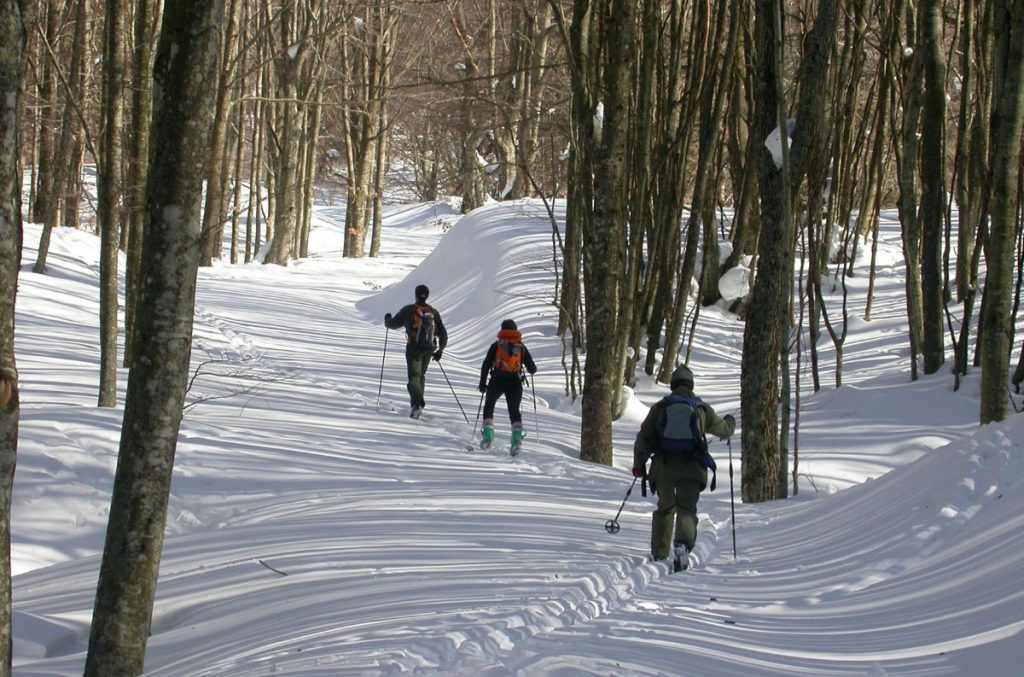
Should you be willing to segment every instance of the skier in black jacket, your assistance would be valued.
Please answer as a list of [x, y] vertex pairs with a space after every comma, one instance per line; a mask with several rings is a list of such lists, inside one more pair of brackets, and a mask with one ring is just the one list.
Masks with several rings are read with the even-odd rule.
[[512, 428], [511, 452], [517, 452], [525, 435], [520, 408], [523, 394], [524, 370], [530, 374], [536, 373], [537, 369], [529, 350], [522, 344], [521, 335], [515, 322], [509, 318], [502, 322], [497, 341], [490, 346], [481, 367], [479, 391], [486, 394], [483, 409], [483, 430], [480, 444], [481, 448], [489, 448], [494, 438], [494, 408], [499, 397], [505, 396]]

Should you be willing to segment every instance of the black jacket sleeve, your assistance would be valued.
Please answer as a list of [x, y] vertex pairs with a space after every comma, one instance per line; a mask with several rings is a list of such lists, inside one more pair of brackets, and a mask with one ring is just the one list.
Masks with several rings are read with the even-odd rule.
[[448, 341], [448, 335], [439, 311], [431, 306], [434, 315], [435, 325], [435, 335], [438, 341], [438, 350], [442, 351], [446, 348]]
[[411, 313], [412, 305], [406, 305], [399, 310], [386, 325], [390, 329], [397, 329], [405, 327], [408, 334], [408, 330], [407, 323], [411, 321]]
[[530, 352], [527, 347], [523, 344], [523, 362], [529, 374], [535, 374], [537, 370], [536, 364], [535, 363]]
[[481, 366], [480, 380], [480, 384], [486, 384], [489, 373], [491, 370], [495, 361], [498, 342], [493, 342], [489, 348]]

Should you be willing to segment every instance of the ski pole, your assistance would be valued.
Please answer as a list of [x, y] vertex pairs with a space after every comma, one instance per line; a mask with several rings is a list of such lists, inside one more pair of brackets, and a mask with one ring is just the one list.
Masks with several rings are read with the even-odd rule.
[[476, 426], [479, 421], [483, 403], [484, 401], [485, 393], [481, 393], [480, 401], [478, 407], [478, 411], [475, 419], [474, 420], [473, 428], [472, 437], [475, 438], [476, 432]]
[[443, 374], [445, 379], [448, 383], [448, 384], [459, 407], [467, 423], [469, 423], [469, 420], [458, 398], [454, 388], [451, 383], [447, 376], [446, 372], [441, 364], [440, 360], [436, 360], [437, 363]]
[[379, 411], [382, 389], [385, 362], [386, 356], [389, 331], [386, 326], [385, 333], [385, 338], [382, 359], [382, 363], [379, 382], [377, 409]]
[[534, 412], [535, 416], [535, 430], [538, 431], [536, 436], [538, 443], [540, 439], [539, 434], [539, 426], [537, 410], [537, 400], [534, 385], [533, 378], [531, 374], [530, 379], [531, 393], [532, 395]]
[[729, 467], [730, 489], [731, 518], [732, 528], [732, 536], [734, 561], [737, 557], [736, 540], [735, 509], [734, 491], [733, 480], [733, 466], [732, 457], [731, 436], [726, 439], [729, 452]]
[[626, 502], [628, 499], [638, 478], [634, 476], [633, 481], [626, 493], [624, 498], [616, 514], [615, 518], [608, 520], [605, 524], [605, 530], [610, 534], [617, 534], [620, 530], [620, 526], [618, 522], [618, 518], [622, 511]]

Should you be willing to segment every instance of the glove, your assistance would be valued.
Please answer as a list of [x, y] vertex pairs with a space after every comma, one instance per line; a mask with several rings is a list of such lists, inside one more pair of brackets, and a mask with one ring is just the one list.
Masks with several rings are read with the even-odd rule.
[[441, 350], [437, 350], [433, 355], [433, 360], [438, 361], [438, 363], [441, 359], [443, 351]]
[[632, 470], [632, 475], [636, 478], [643, 478], [646, 473], [645, 467], [634, 467]]
[[481, 381], [478, 386], [478, 388], [479, 392], [484, 393], [485, 393], [487, 389], [487, 385], [485, 381]]
[[392, 314], [390, 313], [386, 313], [384, 317], [384, 321], [385, 325], [391, 324], [390, 323], [392, 319]]
[[735, 429], [736, 425], [736, 421], [735, 417], [731, 414], [726, 414], [723, 418], [724, 421], [729, 424]]

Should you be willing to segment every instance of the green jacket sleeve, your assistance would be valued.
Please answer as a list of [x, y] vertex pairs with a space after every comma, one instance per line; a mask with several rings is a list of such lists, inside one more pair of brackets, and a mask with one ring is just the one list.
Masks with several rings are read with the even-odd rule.
[[639, 468], [645, 466], [648, 460], [658, 448], [660, 444], [658, 431], [664, 427], [664, 406], [660, 402], [651, 408], [648, 414], [643, 422], [634, 442], [634, 453], [633, 468]]
[[715, 435], [720, 438], [724, 439], [732, 436], [735, 430], [735, 424], [726, 421], [717, 414], [712, 407], [704, 403], [701, 404], [705, 414], [704, 423], [704, 428], [705, 432]]

